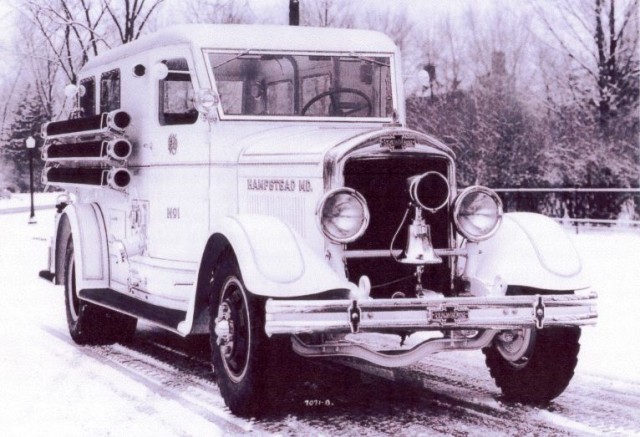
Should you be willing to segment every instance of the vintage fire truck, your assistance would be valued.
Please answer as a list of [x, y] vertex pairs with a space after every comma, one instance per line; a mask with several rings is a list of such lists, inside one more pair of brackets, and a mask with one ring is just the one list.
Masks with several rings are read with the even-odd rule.
[[[139, 318], [182, 336], [209, 335], [215, 376], [226, 404], [236, 415], [254, 415], [278, 384], [286, 383], [289, 357], [334, 357], [386, 367], [406, 366], [436, 352], [482, 349], [490, 372], [506, 399], [543, 405], [562, 393], [572, 377], [577, 361], [581, 326], [596, 324], [596, 293], [591, 290], [575, 247], [554, 220], [532, 213], [504, 213], [497, 193], [484, 186], [457, 187], [454, 153], [439, 140], [406, 127], [400, 53], [388, 36], [372, 31], [253, 25], [184, 25], [169, 28], [111, 50], [89, 61], [67, 93], [78, 101], [71, 118], [43, 125], [43, 182], [70, 193], [60, 200], [50, 247], [50, 264], [42, 273], [64, 287], [69, 334], [79, 345], [123, 341], [133, 335]], [[397, 337], [397, 348], [381, 350], [366, 340], [373, 332]], [[427, 331], [434, 333], [409, 348], [401, 345], [401, 339]]]

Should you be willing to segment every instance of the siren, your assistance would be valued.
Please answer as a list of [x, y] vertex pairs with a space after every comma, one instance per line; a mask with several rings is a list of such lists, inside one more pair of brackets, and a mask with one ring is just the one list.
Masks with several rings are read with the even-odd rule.
[[450, 193], [448, 181], [440, 173], [431, 171], [407, 179], [411, 201], [411, 206], [414, 210], [414, 217], [408, 229], [405, 249], [397, 261], [404, 264], [420, 265], [441, 263], [442, 259], [436, 254], [432, 243], [430, 226], [424, 221], [423, 210], [433, 213], [445, 206], [449, 202]]

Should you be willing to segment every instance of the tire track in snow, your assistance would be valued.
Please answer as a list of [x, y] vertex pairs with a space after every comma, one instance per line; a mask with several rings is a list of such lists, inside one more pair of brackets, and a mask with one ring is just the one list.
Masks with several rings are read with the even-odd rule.
[[[407, 368], [370, 371], [378, 376], [366, 375], [338, 364], [310, 361], [302, 385], [294, 388], [281, 413], [247, 422], [237, 418], [227, 411], [212, 379], [207, 350], [194, 343], [162, 333], [139, 331], [131, 344], [110, 346], [78, 347], [65, 334], [48, 327], [42, 327], [45, 331], [93, 358], [114, 368], [169, 399], [176, 400], [195, 413], [232, 433], [316, 434], [321, 433], [351, 435], [365, 434], [426, 433], [433, 435], [467, 435], [480, 433], [562, 435], [596, 435], [605, 432], [617, 434], [630, 432], [635, 427], [626, 423], [616, 423], [610, 415], [599, 417], [595, 411], [602, 399], [589, 399], [608, 389], [612, 392], [606, 398], [607, 407], [615, 405], [616, 391], [598, 384], [569, 390], [547, 409], [501, 403], [498, 392], [487, 375], [481, 374], [482, 366], [456, 368], [448, 358], [432, 357]], [[309, 408], [302, 405], [305, 399], [331, 399], [333, 406], [329, 408]], [[625, 403], [631, 408], [635, 405], [633, 397]], [[586, 420], [595, 415], [595, 420]]]
[[[253, 430], [252, 424], [234, 416], [229, 412], [223, 410], [224, 406], [222, 399], [218, 397], [217, 402], [212, 395], [217, 389], [213, 383], [209, 386], [200, 380], [195, 382], [189, 378], [179, 378], [182, 370], [177, 368], [171, 369], [169, 365], [160, 365], [153, 359], [145, 356], [125, 353], [126, 348], [120, 345], [121, 351], [116, 350], [117, 346], [78, 346], [65, 334], [49, 326], [41, 325], [42, 330], [57, 339], [73, 347], [83, 354], [123, 374], [148, 388], [156, 394], [168, 400], [175, 401], [229, 433], [235, 434], [248, 432]], [[181, 380], [181, 384], [175, 385], [168, 384], [169, 381]], [[177, 392], [177, 388], [189, 388]], [[206, 393], [202, 386], [206, 386]], [[208, 401], [212, 403], [204, 403]]]

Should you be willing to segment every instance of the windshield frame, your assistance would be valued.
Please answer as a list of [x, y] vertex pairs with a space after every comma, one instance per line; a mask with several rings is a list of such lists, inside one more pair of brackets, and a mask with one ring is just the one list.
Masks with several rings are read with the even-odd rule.
[[[349, 52], [341, 51], [299, 51], [252, 49], [233, 49], [203, 48], [202, 51], [211, 88], [219, 94], [212, 63], [209, 54], [235, 54], [238, 58], [245, 55], [322, 56], [351, 57], [361, 59], [385, 57], [389, 59], [392, 104], [393, 112], [398, 110], [398, 92], [395, 53], [389, 52], [353, 51]], [[348, 122], [371, 123], [388, 123], [393, 121], [392, 113], [386, 117], [374, 117], [352, 116], [345, 117], [335, 116], [267, 115], [249, 115], [225, 114], [222, 107], [222, 101], [217, 106], [219, 120], [250, 120], [255, 121], [314, 122]]]

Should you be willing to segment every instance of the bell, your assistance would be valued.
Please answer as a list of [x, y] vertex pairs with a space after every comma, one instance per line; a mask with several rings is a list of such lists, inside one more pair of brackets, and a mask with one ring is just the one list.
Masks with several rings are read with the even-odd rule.
[[442, 259], [436, 255], [431, 241], [430, 226], [425, 223], [419, 208], [416, 208], [416, 215], [409, 227], [407, 235], [407, 242], [405, 251], [398, 260], [400, 263], [417, 265], [424, 264], [434, 264], [441, 263]]

